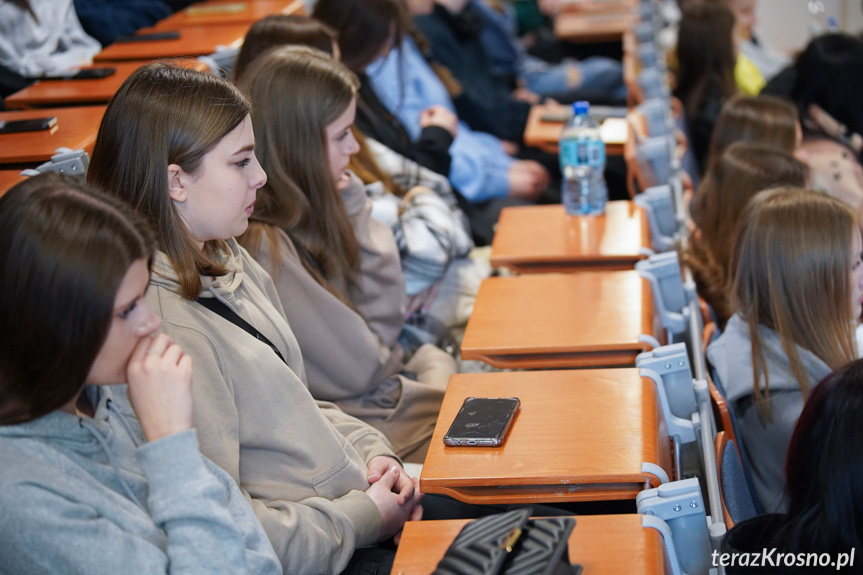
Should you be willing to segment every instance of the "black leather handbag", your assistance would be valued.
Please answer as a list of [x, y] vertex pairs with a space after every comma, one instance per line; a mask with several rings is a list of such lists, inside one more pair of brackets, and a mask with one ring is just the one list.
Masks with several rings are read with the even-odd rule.
[[568, 538], [575, 525], [575, 519], [571, 517], [561, 517], [537, 519], [530, 519], [531, 508], [524, 508], [475, 520], [465, 526], [450, 546], [433, 574], [442, 575], [579, 575], [581, 566], [569, 564]]

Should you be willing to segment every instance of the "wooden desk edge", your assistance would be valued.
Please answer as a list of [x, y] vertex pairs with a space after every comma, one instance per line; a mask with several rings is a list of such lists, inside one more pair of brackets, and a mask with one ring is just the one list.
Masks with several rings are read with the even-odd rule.
[[512, 258], [505, 256], [490, 256], [491, 267], [506, 267], [518, 273], [564, 273], [582, 271], [621, 271], [632, 270], [637, 262], [648, 257], [643, 255], [603, 257], [579, 259], [565, 259], [555, 260], [551, 259], [543, 261], [527, 257], [523, 258]]
[[644, 343], [624, 349], [612, 350], [583, 350], [575, 352], [539, 353], [511, 353], [503, 352], [497, 353], [486, 351], [476, 351], [469, 348], [462, 348], [461, 358], [469, 360], [478, 360], [500, 369], [581, 368], [597, 368], [630, 367], [635, 365], [636, 356], [644, 351], [648, 351], [652, 347]]

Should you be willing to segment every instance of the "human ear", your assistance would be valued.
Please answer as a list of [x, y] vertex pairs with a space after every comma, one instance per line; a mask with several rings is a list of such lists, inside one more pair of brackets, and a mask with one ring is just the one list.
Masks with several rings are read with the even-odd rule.
[[168, 192], [170, 198], [174, 201], [180, 203], [184, 203], [188, 197], [185, 185], [186, 175], [185, 171], [178, 164], [169, 164], [167, 168]]

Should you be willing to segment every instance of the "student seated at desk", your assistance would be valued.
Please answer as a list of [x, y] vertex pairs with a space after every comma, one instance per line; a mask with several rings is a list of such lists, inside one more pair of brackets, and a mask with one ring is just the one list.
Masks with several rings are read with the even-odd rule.
[[[372, 216], [390, 226], [396, 239], [406, 291], [409, 297], [408, 314], [414, 320], [432, 318], [447, 328], [463, 328], [470, 314], [481, 280], [488, 276], [490, 269], [487, 259], [466, 257], [474, 245], [471, 239], [469, 226], [447, 178], [418, 164], [372, 139], [364, 137], [354, 126], [352, 130], [357, 141], [359, 151], [352, 155], [348, 166], [365, 184], [367, 195], [372, 198]], [[241, 81], [251, 61], [274, 46], [303, 45], [318, 49], [338, 60], [339, 52], [335, 32], [328, 26], [312, 18], [289, 15], [273, 15], [257, 21], [248, 32], [235, 69], [235, 77]], [[326, 68], [327, 61], [316, 59], [317, 64]]]
[[85, 31], [100, 42], [104, 46], [112, 44], [118, 36], [132, 34], [141, 28], [151, 26], [173, 13], [172, 8], [166, 3], [161, 0], [74, 0], [76, 12]]
[[727, 286], [729, 265], [736, 232], [741, 214], [752, 197], [761, 191], [781, 185], [804, 187], [808, 184], [808, 167], [788, 152], [758, 144], [735, 143], [728, 147], [702, 181], [698, 191], [699, 209], [695, 231], [690, 238], [689, 249], [685, 256], [695, 280], [698, 294], [712, 307], [721, 330], [733, 313], [730, 295]]
[[863, 299], [863, 243], [856, 215], [846, 204], [822, 192], [791, 188], [778, 188], [755, 195], [742, 217], [740, 230], [731, 259], [734, 313], [721, 336], [707, 349], [707, 358], [714, 367], [738, 416], [740, 438], [750, 456], [755, 487], [764, 509], [770, 512], [785, 509], [781, 497], [784, 485], [783, 466], [792, 431], [812, 387], [833, 370], [855, 358], [854, 321], [860, 316]]
[[0, 0], [0, 64], [23, 76], [32, 78], [50, 74], [58, 74], [90, 63], [101, 47], [95, 39], [87, 35], [82, 28], [75, 11], [72, 0]]
[[704, 173], [707, 168], [708, 147], [715, 124], [725, 101], [737, 92], [734, 77], [736, 58], [733, 36], [735, 21], [733, 13], [724, 5], [707, 3], [689, 6], [683, 10], [683, 16], [680, 22], [677, 42], [676, 57], [678, 65], [676, 86], [674, 94], [683, 104], [687, 134], [700, 172]]
[[529, 54], [516, 36], [514, 14], [511, 7], [493, 0], [471, 0], [470, 5], [476, 9], [483, 19], [483, 25], [480, 37], [494, 73], [514, 80], [520, 85], [541, 96], [550, 97], [562, 103], [584, 100], [599, 103], [623, 104], [626, 97], [626, 88], [622, 74], [622, 65], [620, 61], [600, 56], [593, 56], [580, 60], [566, 58], [558, 63], [550, 63]]
[[[786, 486], [785, 490], [786, 512], [756, 517], [736, 525], [728, 533], [722, 543], [722, 553], [749, 553], [761, 555], [764, 550], [776, 549], [775, 557], [780, 553], [804, 554], [805, 565], [789, 568], [785, 562], [772, 567], [761, 562], [759, 567], [725, 567], [726, 575], [751, 574], [771, 574], [796, 575], [836, 573], [846, 568], [857, 573], [863, 545], [863, 476], [859, 470], [863, 456], [863, 417], [863, 360], [856, 360], [834, 371], [813, 389], [799, 418], [790, 441], [785, 469]], [[824, 553], [830, 554], [829, 561], [821, 562]], [[819, 562], [813, 563], [813, 553]]]
[[259, 189], [268, 181], [254, 153], [255, 143], [247, 98], [227, 80], [165, 64], [152, 64], [134, 72], [113, 98], [103, 118], [87, 179], [129, 201], [157, 230], [159, 243], [145, 300], [163, 322], [163, 329], [194, 358], [195, 421], [204, 454], [228, 471], [248, 496], [287, 573], [337, 573], [376, 562], [377, 544], [399, 532], [406, 520], [421, 515], [420, 494], [381, 433], [329, 403], [316, 401], [309, 392], [303, 357], [271, 278], [232, 237], [246, 232]]
[[160, 323], [144, 300], [155, 250], [154, 234], [144, 220], [126, 204], [98, 192], [77, 179], [48, 174], [22, 182], [0, 198], [0, 264], [4, 269], [0, 307], [0, 490], [0, 552], [3, 574], [71, 573], [276, 574], [283, 572], [274, 552], [245, 497], [230, 476], [200, 454], [193, 422], [192, 359], [165, 334], [155, 334]]
[[[448, 89], [406, 32], [406, 9], [399, 0], [320, 0], [313, 15], [337, 30], [343, 63], [361, 78], [357, 123], [364, 134], [409, 157], [403, 150], [403, 134], [418, 138], [428, 110], [440, 107], [452, 111], [456, 109]], [[550, 174], [540, 163], [532, 160], [518, 160], [506, 152], [516, 152], [493, 135], [472, 130], [463, 122], [459, 122], [450, 152], [453, 158], [449, 173], [453, 187], [467, 200], [460, 205], [468, 216], [476, 240], [481, 244], [490, 243], [502, 207], [534, 202], [550, 184]], [[367, 29], [381, 30], [381, 35], [367, 34]], [[426, 2], [411, 2], [421, 10]], [[362, 20], [366, 26], [356, 26]]]
[[242, 86], [254, 105], [253, 119], [262, 164], [271, 177], [259, 193], [258, 209], [249, 231], [240, 240], [272, 276], [287, 317], [294, 330], [304, 355], [310, 391], [316, 398], [337, 403], [344, 411], [374, 426], [389, 438], [397, 455], [410, 461], [423, 462], [449, 377], [455, 371], [451, 356], [430, 344], [418, 348], [405, 366], [398, 339], [404, 320], [406, 296], [396, 243], [389, 226], [372, 218], [372, 203], [359, 179], [346, 169], [351, 155], [359, 149], [350, 129], [355, 108], [356, 78], [344, 67], [322, 53], [304, 46], [278, 48], [259, 57], [242, 77]]

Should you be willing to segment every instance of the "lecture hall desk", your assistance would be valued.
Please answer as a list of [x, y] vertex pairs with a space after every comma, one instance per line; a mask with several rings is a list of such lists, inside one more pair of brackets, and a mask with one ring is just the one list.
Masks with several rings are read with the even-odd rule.
[[559, 12], [589, 13], [602, 12], [615, 12], [620, 13], [634, 10], [638, 0], [563, 0], [559, 5]]
[[153, 30], [177, 30], [192, 26], [220, 24], [251, 24], [267, 16], [277, 14], [294, 14], [305, 15], [305, 9], [303, 0], [213, 0], [204, 2], [199, 2], [164, 19], [153, 26]]
[[584, 43], [622, 41], [623, 34], [635, 23], [635, 16], [630, 9], [620, 11], [604, 12], [606, 11], [584, 13], [576, 12], [562, 12], [555, 17], [554, 24], [554, 33], [560, 39], [572, 43]]
[[[640, 377], [636, 368], [622, 369], [500, 372], [453, 375], [448, 385], [420, 477], [420, 488], [425, 493], [443, 494], [471, 504], [547, 503], [624, 500], [632, 500], [644, 489], [657, 487], [672, 478], [671, 445], [654, 384], [651, 379]], [[518, 397], [522, 403], [502, 445], [497, 447], [451, 447], [443, 445], [443, 437], [467, 396], [483, 397]]]
[[603, 214], [592, 216], [568, 216], [562, 205], [547, 205], [508, 207], [501, 211], [491, 249], [491, 264], [496, 267], [504, 266], [520, 273], [534, 273], [603, 270], [621, 270], [632, 269], [637, 261], [646, 257], [641, 250], [650, 246], [649, 225], [645, 211], [630, 201], [614, 201], [608, 203]]
[[562, 274], [527, 274], [514, 277], [490, 277], [482, 282], [462, 341], [461, 354], [463, 359], [483, 361], [495, 367], [518, 369], [616, 367], [634, 366], [637, 354], [650, 349], [651, 345], [639, 341], [639, 335], [648, 334], [663, 340], [663, 334], [654, 334], [654, 308], [649, 284], [635, 270], [627, 271], [590, 271]]
[[[552, 154], [557, 154], [560, 136], [565, 124], [564, 122], [543, 120], [543, 116], [547, 113], [557, 115], [571, 111], [571, 107], [558, 104], [542, 104], [532, 106], [526, 124], [523, 138], [525, 145], [538, 148]], [[606, 155], [623, 155], [623, 149], [628, 133], [628, 124], [624, 118], [609, 118], [604, 120], [600, 128], [600, 134], [606, 146]]]
[[[116, 43], [108, 46], [94, 57], [94, 61], [101, 62], [132, 60], [150, 60], [164, 58], [207, 55], [215, 52], [217, 46], [227, 46], [236, 45], [242, 41], [251, 23], [231, 24], [187, 27], [180, 30], [180, 37], [176, 39], [121, 43]], [[154, 32], [152, 28], [138, 30], [138, 34]]]
[[[661, 536], [655, 529], [642, 527], [642, 517], [638, 515], [602, 515], [598, 516], [576, 516], [576, 526], [569, 537], [568, 546], [570, 561], [583, 567], [582, 575], [661, 575], [666, 573], [666, 558]], [[433, 573], [438, 563], [467, 520], [451, 520], [447, 521], [423, 521], [406, 523], [392, 569], [393, 575], [428, 575]]]
[[[9, 96], [4, 102], [8, 109], [23, 109], [56, 106], [104, 104], [109, 101], [127, 78], [136, 70], [148, 62], [136, 61], [129, 62], [115, 62], [99, 64], [92, 67], [112, 67], [116, 70], [114, 74], [104, 78], [80, 80], [56, 80], [40, 81]], [[171, 59], [171, 63], [200, 71], [207, 71], [208, 67], [198, 60], [186, 59]]]
[[0, 134], [0, 164], [10, 167], [9, 165], [32, 167], [49, 160], [57, 148], [84, 149], [88, 154], [92, 154], [99, 126], [107, 106], [93, 106], [89, 107], [78, 107], [0, 112], [0, 120], [13, 120], [57, 116], [58, 124], [50, 130], [4, 134]]

